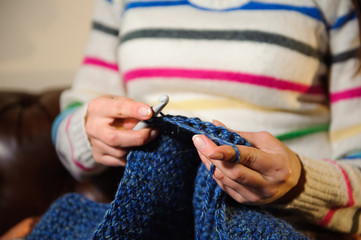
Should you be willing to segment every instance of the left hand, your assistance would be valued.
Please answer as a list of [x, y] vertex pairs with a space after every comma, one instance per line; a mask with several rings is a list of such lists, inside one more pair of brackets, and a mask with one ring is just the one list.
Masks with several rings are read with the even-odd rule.
[[[249, 141], [252, 147], [237, 145], [240, 154], [238, 163], [235, 163], [236, 156], [233, 147], [226, 145], [218, 146], [204, 135], [194, 135], [193, 141], [198, 151], [200, 158], [209, 171], [212, 162], [216, 168], [213, 177], [220, 187], [238, 202], [246, 204], [259, 205], [271, 203], [281, 198], [293, 188], [296, 186], [300, 178], [302, 167], [298, 156], [285, 145], [276, 138], [267, 132], [236, 132], [241, 136]], [[216, 122], [215, 124], [221, 124]]]

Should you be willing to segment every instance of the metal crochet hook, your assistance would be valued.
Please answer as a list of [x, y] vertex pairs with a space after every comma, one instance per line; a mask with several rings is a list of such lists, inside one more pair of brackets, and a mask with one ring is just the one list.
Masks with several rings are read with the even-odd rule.
[[[155, 117], [159, 115], [159, 114], [164, 108], [168, 103], [169, 101], [169, 96], [167, 95], [163, 95], [157, 100], [161, 103], [157, 104], [159, 105], [153, 106], [151, 108], [153, 112], [152, 117]], [[132, 129], [135, 130], [139, 130], [147, 127], [148, 125], [146, 121], [141, 121], [137, 123], [137, 125]]]

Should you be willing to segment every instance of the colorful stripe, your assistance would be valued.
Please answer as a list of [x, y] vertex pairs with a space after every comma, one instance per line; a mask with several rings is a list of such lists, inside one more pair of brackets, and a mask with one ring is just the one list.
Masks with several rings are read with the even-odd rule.
[[118, 72], [119, 70], [117, 63], [108, 62], [100, 59], [99, 58], [91, 57], [85, 57], [84, 61], [83, 62], [84, 65], [91, 65], [99, 67]]
[[[167, 109], [174, 110], [186, 110], [184, 109], [196, 111], [200, 110], [217, 109], [248, 109], [265, 112], [266, 114], [267, 112], [271, 113], [275, 111], [275, 109], [260, 106], [236, 99], [228, 98], [230, 99], [206, 98], [199, 98], [195, 99], [179, 100], [174, 100], [174, 99], [167, 104]], [[302, 111], [303, 114], [316, 114], [314, 113], [326, 114], [328, 111], [323, 107], [318, 107], [312, 110], [306, 111]], [[155, 105], [159, 103], [156, 101], [151, 103], [151, 105]]]
[[73, 102], [69, 104], [65, 107], [66, 110], [74, 108], [77, 108], [83, 105], [83, 103], [81, 102], [75, 101], [77, 102]]
[[116, 36], [116, 38], [119, 34], [119, 30], [118, 29], [107, 26], [99, 22], [95, 21], [93, 21], [92, 25], [92, 29], [99, 31], [106, 34], [113, 35], [111, 36]]
[[242, 41], [248, 41], [271, 44], [287, 48], [298, 52], [307, 56], [312, 57], [324, 62], [324, 54], [319, 50], [308, 45], [304, 43], [282, 35], [278, 34], [270, 33], [259, 31], [252, 31], [248, 30], [242, 31], [225, 31], [209, 30], [207, 31], [175, 29], [153, 29], [144, 29], [127, 33], [121, 37], [121, 43], [136, 39], [147, 39], [151, 38], [156, 39], [160, 39], [164, 38], [169, 39], [177, 39], [200, 40], [215, 40]]
[[65, 134], [66, 132], [67, 139], [69, 143], [71, 156], [71, 160], [74, 164], [75, 165], [79, 168], [84, 171], [94, 171], [98, 169], [98, 167], [89, 168], [85, 166], [76, 160], [74, 156], [74, 148], [71, 139], [69, 131], [69, 129], [71, 121], [73, 115], [70, 115], [66, 123], [65, 130]]
[[331, 141], [336, 142], [336, 141], [340, 141], [344, 139], [351, 138], [357, 135], [360, 135], [361, 131], [361, 124], [357, 124], [359, 125], [356, 125], [346, 128], [336, 131], [334, 131], [330, 133], [330, 137]]
[[311, 127], [296, 130], [276, 136], [280, 141], [293, 140], [291, 139], [300, 138], [309, 135], [321, 132], [327, 132], [329, 129], [329, 124], [322, 124], [324, 125], [310, 126]]
[[337, 63], [346, 61], [350, 59], [357, 58], [357, 59], [360, 58], [360, 49], [358, 46], [357, 48], [353, 49], [337, 54], [332, 57], [332, 63]]
[[351, 11], [345, 15], [338, 18], [335, 22], [330, 28], [330, 30], [335, 30], [340, 28], [346, 24], [347, 22], [352, 21], [357, 19], [357, 16], [355, 11]]
[[[233, 99], [212, 99], [206, 98], [204, 99], [195, 99], [176, 101], [172, 101], [167, 104], [167, 109], [172, 109], [172, 110], [176, 109], [181, 110], [187, 109], [188, 110], [198, 110], [219, 109], [249, 109], [261, 111], [266, 112], [272, 112], [272, 109], [270, 109], [250, 104], [246, 102], [241, 101], [237, 99], [231, 100]], [[157, 104], [157, 102], [154, 102], [153, 105]]]
[[272, 3], [268, 3], [252, 1], [238, 7], [228, 8], [219, 10], [210, 8], [201, 7], [184, 0], [178, 1], [152, 1], [142, 2], [138, 1], [130, 2], [125, 6], [125, 11], [136, 8], [157, 7], [180, 6], [190, 6], [201, 10], [208, 11], [225, 11], [248, 10], [258, 10], [279, 11], [294, 11], [312, 18], [325, 23], [325, 21], [319, 9], [314, 7], [300, 6]]
[[199, 69], [166, 68], [144, 68], [142, 69], [136, 69], [126, 72], [123, 77], [126, 83], [142, 78], [144, 80], [149, 80], [153, 78], [180, 78], [185, 80], [189, 79], [193, 80], [194, 79], [202, 80], [225, 81], [254, 85], [259, 86], [286, 91], [290, 91], [295, 92], [308, 94], [323, 95], [323, 89], [319, 86], [310, 86], [305, 84], [299, 83], [291, 82], [284, 80], [266, 76], [226, 71], [209, 70]]
[[60, 125], [63, 120], [77, 109], [77, 107], [73, 106], [75, 107], [68, 107], [57, 116], [54, 121], [52, 125], [51, 134], [52, 141], [55, 146], [56, 144], [56, 142], [58, 129]]
[[361, 87], [356, 87], [358, 88], [349, 89], [342, 91], [331, 93], [330, 98], [330, 102], [333, 104], [340, 101], [353, 99], [356, 98], [360, 98], [361, 96]]
[[357, 152], [359, 153], [354, 153], [349, 155], [343, 158], [346, 159], [361, 159], [361, 152]]
[[354, 205], [355, 203], [354, 197], [353, 196], [351, 183], [348, 176], [346, 172], [339, 164], [334, 161], [328, 159], [324, 160], [333, 164], [337, 167], [339, 168], [346, 184], [347, 191], [348, 197], [348, 201], [344, 206], [340, 206], [331, 208], [328, 212], [320, 222], [317, 223], [322, 226], [326, 226], [329, 224], [333, 217], [336, 212], [340, 209], [350, 207]]

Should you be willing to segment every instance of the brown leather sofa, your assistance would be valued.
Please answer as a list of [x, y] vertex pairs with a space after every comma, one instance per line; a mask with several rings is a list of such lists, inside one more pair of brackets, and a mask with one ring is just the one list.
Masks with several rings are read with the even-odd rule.
[[117, 168], [111, 169], [98, 177], [84, 182], [75, 181], [63, 167], [60, 162], [51, 141], [51, 124], [59, 112], [59, 97], [62, 89], [48, 90], [40, 94], [35, 94], [20, 92], [0, 91], [0, 236], [15, 224], [27, 217], [39, 216], [44, 213], [55, 199], [68, 192], [79, 192], [96, 201], [109, 202], [114, 195], [118, 182], [122, 175], [122, 169]]

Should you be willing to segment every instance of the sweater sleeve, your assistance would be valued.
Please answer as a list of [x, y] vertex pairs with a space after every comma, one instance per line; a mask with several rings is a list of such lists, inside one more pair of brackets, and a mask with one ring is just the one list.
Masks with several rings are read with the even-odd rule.
[[302, 193], [285, 207], [292, 209], [296, 209], [303, 212], [311, 217], [311, 221], [325, 227], [342, 232], [361, 234], [361, 108], [361, 80], [359, 48], [360, 44], [358, 22], [356, 14], [350, 1], [339, 1], [339, 6], [335, 18], [329, 17], [332, 21], [329, 28], [330, 48], [330, 68], [329, 83], [331, 119], [329, 131], [329, 139], [332, 145], [333, 159], [313, 159], [299, 155], [305, 171], [305, 185]]
[[94, 162], [92, 155], [92, 148], [85, 132], [85, 119], [87, 108], [87, 103], [92, 99], [102, 95], [124, 95], [124, 90], [119, 75], [117, 59], [117, 50], [120, 21], [121, 3], [116, 0], [96, 0], [88, 42], [85, 51], [83, 61], [76, 75], [71, 88], [63, 92], [60, 99], [61, 113], [54, 122], [52, 131], [53, 141], [59, 157], [64, 165], [75, 178], [81, 179], [87, 176], [97, 174], [106, 168]]

